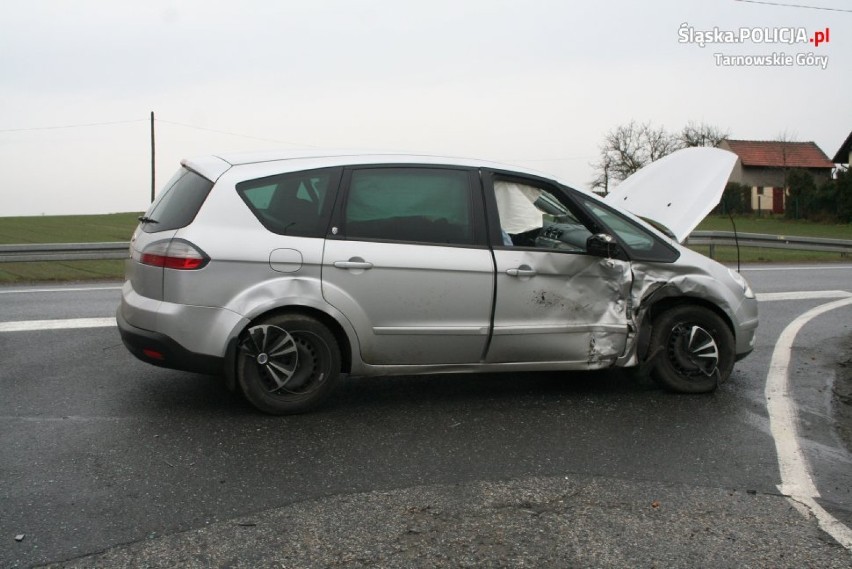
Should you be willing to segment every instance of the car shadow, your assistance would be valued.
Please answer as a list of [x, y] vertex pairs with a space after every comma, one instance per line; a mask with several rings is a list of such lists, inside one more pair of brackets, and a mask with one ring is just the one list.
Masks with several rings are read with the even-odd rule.
[[650, 379], [625, 370], [606, 370], [606, 371], [457, 374], [444, 374], [409, 376], [347, 377], [326, 403], [324, 408], [340, 410], [406, 406], [412, 404], [461, 404], [465, 405], [486, 404], [539, 405], [564, 399], [601, 398], [634, 398], [649, 395], [667, 395]]
[[[326, 401], [307, 415], [363, 413], [368, 410], [395, 409], [402, 411], [425, 406], [494, 406], [499, 407], [526, 406], [541, 407], [573, 402], [599, 401], [604, 403], [645, 402], [655, 403], [661, 400], [693, 398], [664, 391], [649, 377], [632, 370], [616, 370], [476, 373], [360, 377], [343, 375], [338, 386]], [[265, 417], [238, 392], [232, 392], [226, 386], [224, 378], [145, 366], [142, 374], [131, 373], [132, 382], [121, 404], [129, 414], [163, 416], [184, 415], [190, 414], [215, 417]]]

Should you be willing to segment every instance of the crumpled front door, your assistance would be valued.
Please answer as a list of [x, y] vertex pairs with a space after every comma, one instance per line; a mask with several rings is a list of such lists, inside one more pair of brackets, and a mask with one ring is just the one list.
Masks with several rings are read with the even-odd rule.
[[628, 302], [632, 276], [629, 262], [583, 254], [564, 252], [507, 249], [494, 251], [497, 267], [497, 289], [493, 333], [486, 359], [490, 363], [517, 362], [574, 362], [577, 367], [590, 369], [608, 367], [624, 352], [628, 329]]

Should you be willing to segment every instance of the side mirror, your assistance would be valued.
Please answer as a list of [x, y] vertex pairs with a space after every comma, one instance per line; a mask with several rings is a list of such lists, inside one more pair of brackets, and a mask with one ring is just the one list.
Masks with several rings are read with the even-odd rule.
[[623, 258], [623, 252], [620, 246], [613, 236], [603, 233], [599, 233], [589, 236], [586, 242], [586, 249], [589, 254], [600, 257], [609, 258]]

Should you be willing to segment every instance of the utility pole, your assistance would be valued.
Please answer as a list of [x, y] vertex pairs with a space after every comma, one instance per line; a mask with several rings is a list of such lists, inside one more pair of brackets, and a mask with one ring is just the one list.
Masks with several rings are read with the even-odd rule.
[[152, 110], [150, 116], [150, 132], [151, 154], [151, 202], [153, 203], [155, 196], [155, 145], [154, 114]]

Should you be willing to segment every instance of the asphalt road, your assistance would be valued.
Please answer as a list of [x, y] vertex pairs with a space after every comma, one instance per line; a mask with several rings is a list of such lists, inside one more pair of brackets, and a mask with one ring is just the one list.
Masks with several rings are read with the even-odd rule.
[[[782, 329], [804, 311], [830, 301], [821, 297], [764, 300], [756, 352], [736, 366], [732, 379], [711, 396], [674, 396], [622, 373], [472, 375], [349, 379], [323, 409], [309, 415], [281, 418], [262, 416], [213, 378], [150, 367], [126, 353], [114, 327], [0, 332], [0, 567], [63, 563], [81, 566], [466, 566], [576, 565], [591, 566], [849, 566], [852, 556], [779, 495], [779, 466], [763, 393], [773, 348]], [[841, 523], [852, 528], [852, 458], [837, 434], [832, 386], [838, 358], [852, 337], [852, 309], [847, 306], [816, 317], [797, 337], [791, 360], [792, 392], [799, 410], [801, 443], [821, 495], [820, 504]], [[69, 287], [0, 288], [0, 322], [111, 317], [120, 294], [115, 283]], [[750, 268], [744, 271], [758, 293], [827, 290], [852, 292], [852, 267]]]

